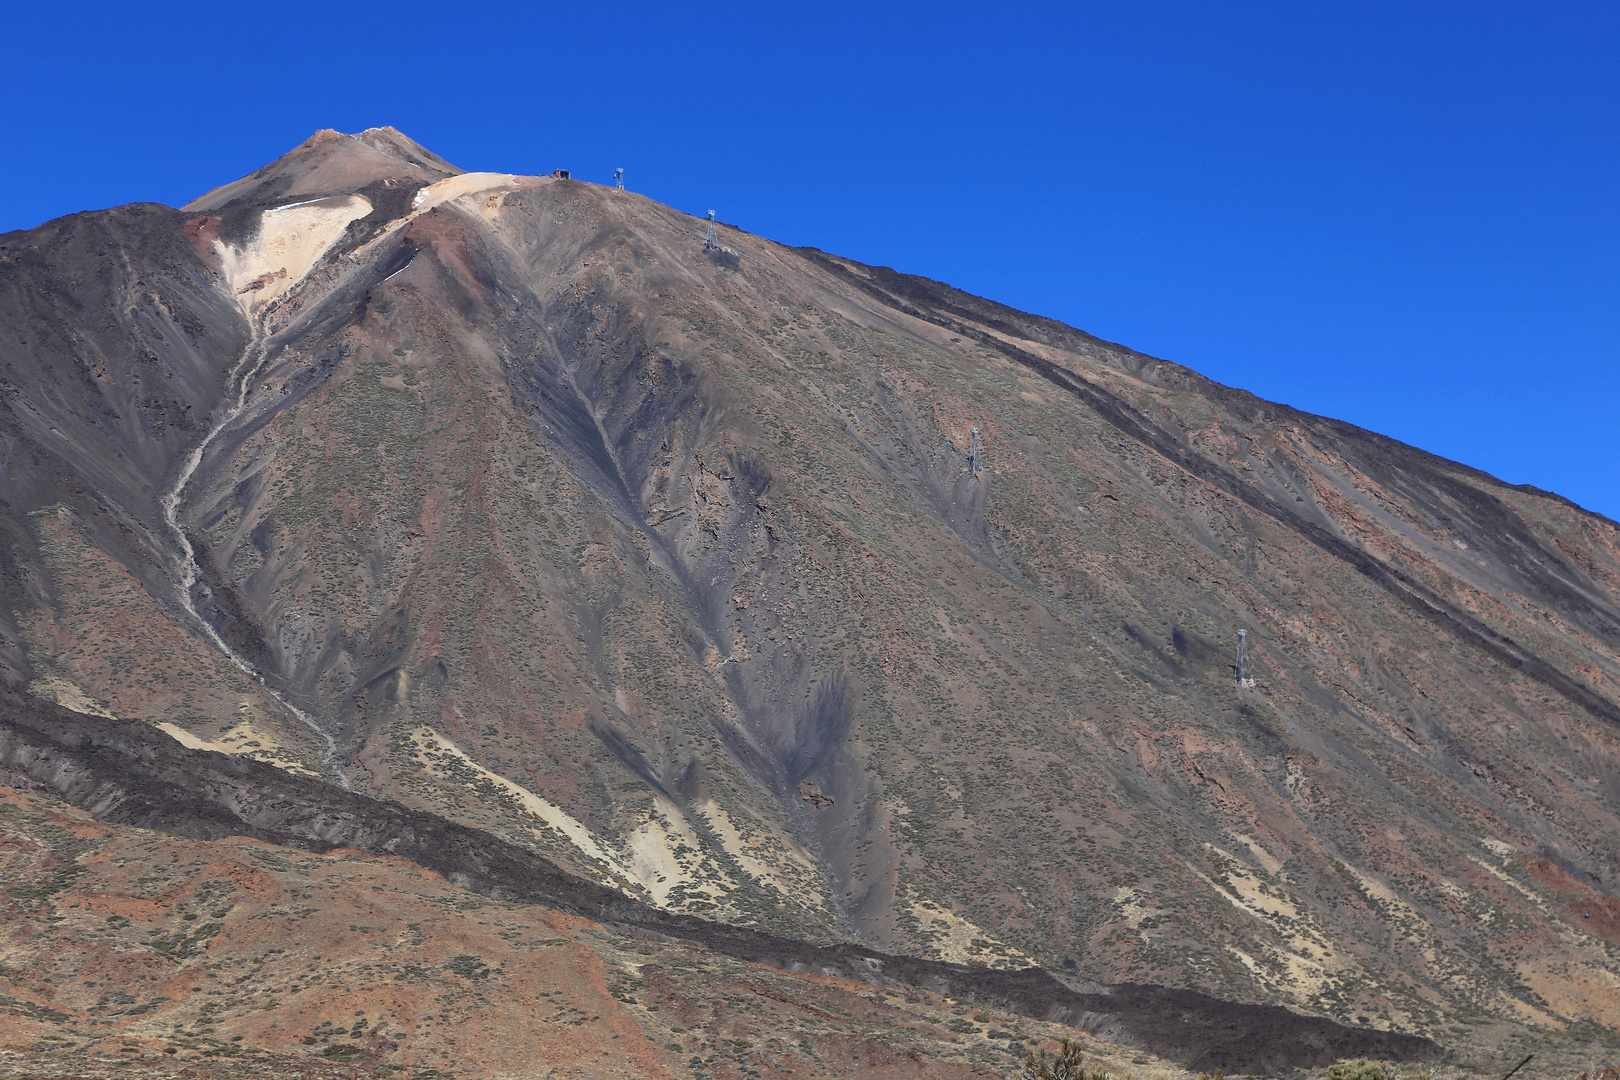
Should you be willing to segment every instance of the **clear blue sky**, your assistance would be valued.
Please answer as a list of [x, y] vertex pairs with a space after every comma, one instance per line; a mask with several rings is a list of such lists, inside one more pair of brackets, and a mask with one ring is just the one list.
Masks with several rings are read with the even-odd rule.
[[535, 172], [560, 167], [603, 181], [621, 164], [633, 190], [791, 244], [807, 244], [935, 278], [1073, 324], [1282, 402], [1349, 420], [1620, 518], [1620, 4], [1604, 2], [1246, 2], [690, 4], [608, 3], [171, 3], [8, 5], [0, 20], [4, 43], [0, 229], [25, 227], [68, 212], [145, 199], [177, 204], [263, 164], [319, 129], [394, 125], [463, 168]]

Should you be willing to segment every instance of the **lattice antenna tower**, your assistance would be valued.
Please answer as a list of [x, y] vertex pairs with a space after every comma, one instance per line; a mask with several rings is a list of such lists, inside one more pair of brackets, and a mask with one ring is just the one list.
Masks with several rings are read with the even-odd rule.
[[982, 459], [979, 440], [980, 430], [977, 426], [970, 429], [970, 446], [967, 458], [967, 469], [969, 473], [976, 473], [982, 469]]
[[708, 210], [708, 220], [707, 233], [705, 245], [705, 250], [719, 250], [720, 246], [717, 239], [715, 224], [716, 211], [712, 210]]
[[1238, 637], [1235, 670], [1236, 680], [1241, 687], [1253, 687], [1255, 682], [1250, 669], [1247, 642], [1247, 629], [1239, 629], [1237, 633]]
[[625, 191], [623, 178], [625, 170], [621, 167], [614, 170], [613, 176], [617, 191]]

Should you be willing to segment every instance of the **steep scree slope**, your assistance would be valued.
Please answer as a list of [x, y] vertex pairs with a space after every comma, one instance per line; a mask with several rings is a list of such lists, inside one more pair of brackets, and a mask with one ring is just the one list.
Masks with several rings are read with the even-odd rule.
[[[642, 197], [572, 180], [463, 173], [388, 131], [326, 134], [184, 210], [134, 205], [0, 237], [5, 596], [0, 651], [8, 681], [80, 711], [142, 718], [192, 746], [257, 757], [473, 825], [652, 905], [806, 940], [1006, 968], [1036, 962], [1105, 982], [1158, 982], [1461, 1042], [1620, 1027], [1619, 935], [1604, 917], [1620, 888], [1620, 529], [1606, 518], [1346, 425], [1260, 401], [1172, 365], [928, 281], [723, 229], [725, 253], [705, 253], [700, 222]], [[1249, 630], [1257, 684], [1236, 686], [1229, 658], [1238, 627]], [[967, 469], [971, 427], [981, 429], [984, 468]]]

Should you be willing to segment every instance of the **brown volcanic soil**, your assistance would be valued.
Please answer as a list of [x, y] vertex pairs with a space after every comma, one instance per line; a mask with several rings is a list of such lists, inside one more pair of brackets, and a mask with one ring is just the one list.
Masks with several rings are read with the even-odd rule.
[[[1351, 1056], [1434, 1059], [1440, 1049], [1428, 1040], [1376, 1031], [1357, 1030], [1276, 1008], [1223, 1002], [1195, 993], [1150, 986], [1076, 989], [1035, 968], [1005, 971], [926, 961], [843, 945], [820, 947], [665, 911], [627, 899], [613, 890], [569, 876], [533, 853], [439, 818], [351, 794], [334, 792], [276, 769], [224, 755], [183, 749], [142, 723], [82, 716], [12, 701], [10, 714], [0, 726], [0, 761], [20, 780], [95, 811], [100, 819], [207, 838], [243, 835], [322, 852], [363, 850], [408, 858], [451, 883], [504, 902], [536, 903], [574, 915], [606, 920], [620, 930], [664, 941], [694, 943], [719, 956], [788, 971], [819, 974], [829, 987], [856, 980], [908, 995], [935, 993], [979, 1006], [1077, 1026], [1174, 1058], [1243, 1072], [1320, 1065]], [[392, 912], [396, 932], [405, 916], [391, 899], [374, 910]], [[323, 905], [301, 909], [302, 916], [328, 912]], [[345, 944], [334, 955], [346, 959], [354, 950]]]
[[[1, 1075], [167, 1075], [390, 1075], [421, 1077], [549, 1075], [658, 1077], [827, 1076], [971, 1078], [1004, 1075], [1024, 1045], [1075, 1032], [1049, 1023], [973, 1012], [930, 994], [906, 995], [836, 978], [797, 976], [738, 963], [686, 944], [628, 938], [584, 920], [535, 907], [480, 899], [403, 860], [336, 848], [320, 856], [250, 840], [192, 841], [114, 826], [0, 788], [0, 873], [9, 889], [0, 920]], [[1102, 1063], [1122, 1060], [1119, 1048], [1093, 1043]]]
[[[178, 725], [197, 739], [319, 770], [320, 745], [178, 614], [176, 548], [156, 501], [212, 417], [229, 421], [185, 494], [180, 516], [203, 559], [193, 602], [243, 656], [337, 737], [357, 787], [477, 828], [641, 900], [798, 940], [1000, 967], [1037, 962], [1102, 982], [1170, 984], [1496, 1051], [1513, 1039], [1612, 1039], [1620, 957], [1603, 915], [1620, 888], [1620, 533], [1614, 522], [1360, 430], [1274, 405], [1066, 327], [920, 279], [723, 230], [730, 257], [705, 257], [695, 221], [640, 197], [576, 182], [463, 175], [392, 132], [320, 137], [189, 213], [133, 206], [0, 237], [0, 433], [7, 439], [0, 656], [8, 682], [69, 705]], [[369, 202], [305, 278], [276, 278], [272, 212], [292, 195]], [[261, 304], [231, 276], [251, 251], [283, 292]], [[1230, 648], [1237, 628], [1250, 630], [1257, 685], [1234, 686]], [[242, 356], [265, 359], [239, 412], [226, 372]], [[968, 428], [981, 428], [986, 469], [966, 471]]]

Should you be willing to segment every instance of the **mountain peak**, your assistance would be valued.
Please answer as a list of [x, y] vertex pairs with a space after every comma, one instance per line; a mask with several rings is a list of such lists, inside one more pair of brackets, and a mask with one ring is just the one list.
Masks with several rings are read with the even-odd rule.
[[211, 191], [183, 206], [186, 211], [215, 211], [234, 203], [260, 204], [300, 197], [308, 198], [351, 193], [380, 182], [406, 182], [422, 186], [463, 172], [394, 128], [384, 126], [349, 134], [330, 129], [318, 130], [298, 146], [252, 174]]
[[[823, 985], [885, 1031], [953, 1036], [948, 1067], [853, 1068], [934, 1078], [992, 1076], [1064, 1015], [1194, 1067], [1272, 1073], [1345, 1056], [1435, 1058], [1441, 1037], [1482, 1072], [1506, 1044], [1535, 1052], [1539, 1076], [1590, 1069], [1591, 1040], [1620, 1034], [1620, 536], [1610, 523], [1401, 443], [1260, 400], [1173, 365], [936, 282], [708, 223], [612, 184], [458, 170], [392, 129], [325, 132], [181, 213], [145, 204], [47, 225], [0, 251], [0, 783], [45, 789], [114, 823], [415, 860], [437, 878], [512, 902], [613, 919], [611, 996], [594, 1061], [639, 1075], [689, 1075], [690, 1054], [744, 1025], [762, 1048], [738, 1060], [809, 1076], [828, 1070], [798, 1059], [798, 1020], [731, 988], [852, 973], [886, 993]], [[428, 944], [407, 980], [353, 990], [368, 946], [324, 897], [285, 952], [267, 949], [260, 911], [207, 899], [208, 942], [181, 921], [92, 920], [83, 892], [0, 905], [0, 937], [53, 921], [0, 987], [68, 1031], [176, 1032], [412, 1068], [440, 1052], [419, 1024], [451, 976], [489, 989], [489, 1039], [508, 1061], [458, 1068], [468, 1079], [535, 1069], [500, 1031], [594, 1030], [533, 1023], [589, 933]], [[122, 1017], [102, 1013], [116, 988], [167, 975], [172, 1000]], [[248, 981], [225, 1008], [203, 977], [240, 945]], [[363, 887], [381, 925], [414, 925], [419, 901]], [[123, 982], [79, 979], [98, 949], [129, 949]], [[304, 895], [314, 884], [290, 858], [259, 899]], [[191, 847], [169, 874], [238, 863]], [[639, 1029], [647, 1067], [613, 1057]]]

